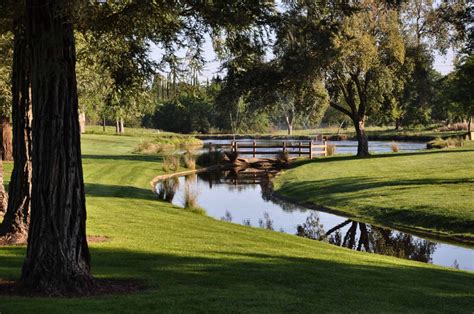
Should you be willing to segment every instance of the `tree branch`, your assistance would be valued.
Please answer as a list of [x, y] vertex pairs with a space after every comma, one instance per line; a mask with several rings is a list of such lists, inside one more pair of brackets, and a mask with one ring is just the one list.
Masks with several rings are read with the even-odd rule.
[[348, 110], [344, 108], [340, 105], [335, 102], [331, 101], [330, 102], [330, 106], [339, 111], [347, 115], [352, 118], [353, 114]]

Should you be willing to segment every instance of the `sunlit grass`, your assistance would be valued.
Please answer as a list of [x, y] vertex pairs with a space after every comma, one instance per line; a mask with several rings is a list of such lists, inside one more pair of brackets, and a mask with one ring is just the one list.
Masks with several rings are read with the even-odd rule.
[[370, 158], [359, 159], [354, 157], [335, 157], [311, 162], [288, 171], [277, 179], [276, 188], [278, 193], [302, 202], [308, 202], [339, 210], [356, 217], [363, 218], [367, 221], [438, 233], [443, 236], [454, 237], [467, 237], [474, 241], [474, 144], [467, 142], [464, 149], [436, 150], [424, 151], [417, 153], [406, 153], [375, 155]]
[[[83, 140], [84, 166], [87, 197], [88, 220], [87, 225], [89, 235], [104, 235], [110, 238], [109, 242], [91, 244], [92, 272], [96, 278], [139, 278], [150, 288], [145, 292], [129, 295], [75, 299], [0, 297], [0, 313], [115, 312], [312, 312], [471, 312], [474, 306], [474, 274], [400, 259], [357, 252], [290, 235], [218, 221], [203, 215], [199, 215], [158, 200], [152, 192], [149, 180], [162, 172], [162, 158], [158, 156], [143, 156], [130, 154], [141, 138], [107, 135], [84, 135]], [[0, 278], [15, 279], [19, 278], [25, 247], [0, 248]]]

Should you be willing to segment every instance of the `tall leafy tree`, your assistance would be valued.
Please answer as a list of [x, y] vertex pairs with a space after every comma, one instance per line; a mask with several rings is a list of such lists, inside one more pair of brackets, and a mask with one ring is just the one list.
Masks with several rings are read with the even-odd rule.
[[378, 1], [368, 0], [363, 1], [357, 12], [344, 18], [341, 31], [333, 38], [333, 44], [337, 52], [333, 62], [328, 68], [327, 86], [331, 96], [331, 106], [350, 117], [357, 133], [358, 147], [357, 156], [364, 156], [369, 154], [367, 136], [365, 132], [365, 124], [368, 117], [374, 112], [380, 109], [386, 97], [394, 91], [393, 81], [396, 73], [395, 69], [404, 62], [405, 52], [397, 12]]
[[474, 88], [473, 90], [474, 82], [474, 55], [470, 55], [466, 55], [461, 58], [456, 65], [455, 72], [451, 75], [452, 77], [448, 85], [447, 84], [448, 90], [444, 91], [447, 93], [450, 104], [450, 110], [456, 113], [464, 119], [468, 124], [468, 130], [469, 136], [472, 136], [472, 125], [474, 117]]
[[[269, 1], [245, 1], [237, 3], [180, 1], [160, 2], [149, 1], [141, 3], [131, 2], [86, 2], [58, 0], [25, 0], [25, 6], [16, 11], [14, 2], [8, 11], [16, 21], [23, 15], [26, 19], [25, 35], [26, 45], [19, 51], [13, 56], [25, 64], [27, 81], [23, 80], [19, 86], [31, 88], [31, 98], [33, 122], [31, 218], [28, 238], [27, 257], [23, 266], [21, 282], [24, 288], [54, 294], [59, 294], [71, 291], [88, 293], [94, 284], [90, 272], [90, 258], [87, 245], [85, 225], [86, 217], [84, 187], [82, 172], [78, 115], [78, 101], [76, 77], [76, 55], [74, 37], [74, 28], [85, 29], [99, 37], [103, 34], [110, 34], [127, 39], [136, 54], [121, 56], [120, 62], [131, 67], [138, 75], [147, 70], [140, 58], [140, 52], [146, 51], [148, 40], [158, 43], [200, 44], [201, 32], [213, 28], [229, 29], [250, 27], [263, 14], [273, 6]], [[126, 83], [131, 78], [120, 74], [126, 72], [110, 70], [113, 80]]]

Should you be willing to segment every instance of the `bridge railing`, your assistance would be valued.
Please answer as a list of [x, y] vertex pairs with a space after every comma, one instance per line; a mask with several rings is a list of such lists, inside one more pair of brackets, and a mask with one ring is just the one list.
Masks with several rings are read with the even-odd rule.
[[277, 155], [280, 153], [286, 153], [291, 156], [307, 156], [311, 159], [318, 155], [327, 156], [328, 152], [327, 145], [327, 141], [323, 140], [322, 145], [312, 141], [305, 141], [307, 142], [300, 141], [296, 142], [292, 141], [282, 141], [281, 143], [259, 144], [255, 141], [251, 142], [241, 142], [233, 141], [228, 144], [217, 144], [209, 143], [208, 145], [210, 153], [214, 150], [219, 149], [236, 152], [240, 155], [250, 155], [254, 157], [258, 155]]

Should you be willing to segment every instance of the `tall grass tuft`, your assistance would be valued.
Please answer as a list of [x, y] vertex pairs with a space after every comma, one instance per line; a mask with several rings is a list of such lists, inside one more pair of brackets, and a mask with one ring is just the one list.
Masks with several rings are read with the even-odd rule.
[[391, 148], [392, 152], [396, 153], [400, 151], [400, 149], [398, 143], [394, 142], [391, 143]]
[[196, 167], [196, 160], [194, 156], [190, 154], [186, 153], [183, 156], [183, 163], [186, 169], [194, 170]]
[[326, 148], [326, 152], [327, 156], [331, 156], [335, 155], [336, 151], [336, 145], [334, 144], [327, 144]]
[[192, 188], [192, 185], [188, 183], [185, 184], [184, 195], [184, 204], [183, 204], [185, 208], [190, 209], [198, 207], [197, 202], [198, 192]]
[[179, 171], [180, 165], [180, 156], [170, 155], [168, 155], [163, 161], [163, 163], [162, 168], [164, 172], [175, 172]]
[[162, 181], [161, 182], [158, 189], [158, 196], [159, 198], [168, 202], [172, 202], [173, 199], [179, 186], [179, 179], [176, 177], [171, 177], [173, 178], [166, 179]]
[[197, 214], [206, 215], [206, 211], [197, 204], [197, 199], [199, 194], [198, 191], [194, 190], [192, 186], [188, 181], [185, 186], [184, 193], [184, 208], [189, 211]]

